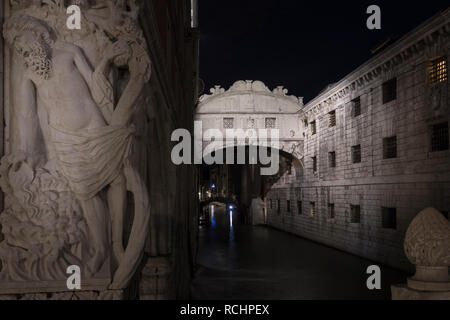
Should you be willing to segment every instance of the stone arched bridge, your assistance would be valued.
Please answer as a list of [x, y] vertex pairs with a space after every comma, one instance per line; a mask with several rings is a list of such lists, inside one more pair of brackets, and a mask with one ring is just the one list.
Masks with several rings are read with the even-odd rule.
[[[227, 130], [242, 130], [246, 132], [257, 132], [261, 129], [279, 129], [279, 149], [285, 153], [292, 155], [294, 162], [301, 163], [303, 156], [303, 148], [305, 127], [303, 110], [303, 98], [287, 95], [288, 91], [282, 87], [278, 87], [272, 91], [263, 83], [259, 81], [236, 81], [228, 91], [218, 86], [210, 90], [211, 94], [202, 96], [194, 119], [202, 122], [202, 137], [205, 137], [205, 132], [212, 129], [220, 132], [225, 138]], [[242, 146], [245, 142], [234, 140], [223, 143], [225, 147]], [[211, 139], [203, 139], [203, 150], [211, 143]]]

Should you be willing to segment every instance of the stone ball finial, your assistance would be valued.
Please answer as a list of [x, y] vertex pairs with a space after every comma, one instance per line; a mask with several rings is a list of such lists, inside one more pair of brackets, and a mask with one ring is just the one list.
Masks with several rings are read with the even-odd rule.
[[412, 222], [407, 232], [404, 244], [405, 253], [410, 262], [417, 266], [426, 267], [445, 267], [450, 266], [450, 222], [437, 210], [433, 208], [427, 208], [420, 212]]

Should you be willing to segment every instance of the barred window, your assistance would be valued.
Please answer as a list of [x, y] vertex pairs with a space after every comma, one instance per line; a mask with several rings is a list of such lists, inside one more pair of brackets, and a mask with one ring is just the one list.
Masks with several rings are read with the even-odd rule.
[[361, 221], [361, 206], [359, 205], [351, 205], [350, 208], [351, 213], [350, 222], [353, 223], [360, 223]]
[[396, 229], [397, 227], [397, 212], [396, 208], [392, 208], [382, 207], [382, 227], [388, 229]]
[[273, 201], [274, 200], [270, 199], [270, 209], [273, 209]]
[[303, 213], [302, 201], [297, 201], [297, 205], [298, 215], [302, 215]]
[[329, 164], [330, 168], [335, 168], [336, 166], [336, 152], [330, 152], [329, 155]]
[[317, 172], [317, 157], [312, 157], [313, 165], [313, 172]]
[[331, 219], [335, 219], [335, 205], [331, 203], [329, 204], [328, 205], [328, 219], [333, 220]]
[[438, 124], [433, 126], [432, 131], [432, 152], [437, 152], [442, 151], [449, 150], [449, 126], [448, 121], [444, 123]]
[[234, 127], [234, 118], [224, 118], [223, 121], [223, 125], [224, 129], [233, 129]]
[[266, 118], [265, 121], [265, 128], [268, 129], [275, 129], [276, 127], [276, 118]]
[[353, 117], [357, 117], [361, 115], [362, 114], [361, 109], [361, 98], [359, 97], [352, 101], [353, 105]]
[[329, 113], [329, 126], [331, 127], [335, 127], [336, 125], [336, 111], [333, 111]]
[[310, 202], [311, 209], [310, 212], [311, 216], [315, 216], [316, 214], [316, 206], [315, 202]]
[[432, 85], [445, 82], [448, 78], [448, 73], [447, 58], [448, 57], [444, 56], [430, 61], [428, 71], [428, 83]]
[[383, 158], [385, 159], [389, 159], [396, 158], [397, 156], [397, 138], [395, 135], [394, 137], [384, 138], [383, 141]]
[[277, 200], [277, 211], [279, 215], [281, 212], [281, 201], [279, 200]]
[[314, 121], [310, 123], [311, 127], [311, 134], [314, 135], [317, 133], [316, 121]]
[[388, 81], [384, 83], [383, 82], [382, 88], [383, 86], [383, 104], [385, 104], [397, 99], [397, 78], [395, 78], [393, 79]]
[[291, 201], [289, 200], [287, 200], [287, 212], [289, 212], [290, 214], [291, 210]]
[[359, 145], [352, 147], [352, 160], [353, 164], [361, 163], [361, 146]]

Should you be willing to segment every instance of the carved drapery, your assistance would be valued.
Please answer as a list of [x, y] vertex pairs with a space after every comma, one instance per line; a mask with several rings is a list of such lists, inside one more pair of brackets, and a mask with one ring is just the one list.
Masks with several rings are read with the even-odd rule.
[[[82, 269], [84, 289], [123, 289], [127, 287], [139, 264], [147, 237], [150, 214], [150, 201], [146, 168], [135, 163], [146, 162], [147, 152], [142, 151], [140, 137], [146, 135], [147, 126], [144, 107], [148, 102], [147, 86], [151, 76], [151, 64], [145, 39], [137, 21], [138, 7], [135, 1], [69, 1], [57, 0], [27, 1], [11, 0], [11, 13], [5, 24], [4, 35], [9, 47], [10, 86], [6, 120], [9, 143], [6, 156], [2, 159], [0, 184], [6, 197], [5, 211], [0, 215], [0, 222], [5, 239], [0, 244], [0, 293], [63, 291], [66, 284], [68, 265], [79, 265]], [[69, 30], [66, 26], [67, 19], [66, 6], [76, 4], [82, 7], [82, 30]], [[127, 192], [133, 194], [132, 205], [127, 204]], [[127, 221], [131, 221], [127, 232], [123, 233]]]

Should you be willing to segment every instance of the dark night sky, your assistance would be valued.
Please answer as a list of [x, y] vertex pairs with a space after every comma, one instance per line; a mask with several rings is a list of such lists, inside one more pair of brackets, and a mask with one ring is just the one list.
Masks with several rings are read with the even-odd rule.
[[[305, 97], [305, 103], [314, 97], [329, 84], [338, 81], [372, 56], [370, 51], [391, 36], [402, 36], [435, 14], [449, 6], [448, 0], [408, 1], [393, 0], [387, 1], [312, 1], [290, 0], [200, 0], [200, 10], [199, 19], [201, 34], [201, 77], [205, 83], [205, 92], [215, 85], [220, 83], [226, 89], [237, 80], [261, 80], [272, 89], [278, 85], [284, 85], [292, 94]], [[366, 28], [367, 7], [372, 4], [380, 5], [382, 12], [382, 30], [371, 31]]]

